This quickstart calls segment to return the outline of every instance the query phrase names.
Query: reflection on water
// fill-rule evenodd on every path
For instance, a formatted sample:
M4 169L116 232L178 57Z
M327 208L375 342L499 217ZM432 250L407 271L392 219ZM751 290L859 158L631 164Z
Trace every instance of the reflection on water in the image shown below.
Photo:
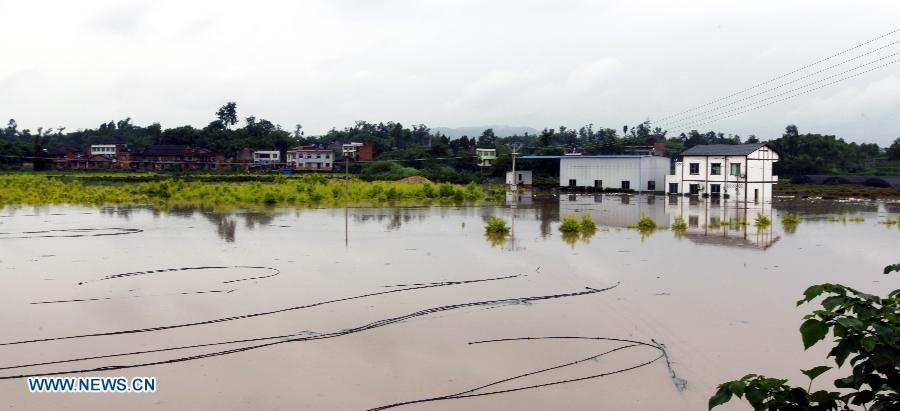
M0 327L4 342L197 323L204 326L1 347L0 367L170 347L189 348L153 353L154 358L101 358L65 367L101 367L199 355L245 347L232 342L273 336L279 346L230 356L135 369L135 373L157 376L170 387L151 397L31 396L18 380L0 381L0 397L14 408L106 408L155 409L160 404L182 404L192 408L261 408L360 409L481 386L501 377L593 355L598 347L541 343L469 344L474 341L525 336L608 336L665 342L680 376L691 382L684 392L674 389L662 364L619 376L555 389L470 400L473 409L555 409L563 397L567 409L646 409L691 410L704 407L716 384L758 370L803 379L798 369L823 357L794 343L804 313L792 304L811 283L838 282L879 295L896 288L898 277L881 275L881 268L892 261L899 229L879 223L896 218L899 208L891 203L777 200L771 204L745 204L711 199L642 195L562 194L521 191L503 203L474 206L299 209L222 213L200 209L43 207L0 210L0 233L131 230L128 235L2 239L0 261ZM584 369L557 370L563 378L576 378L640 362L640 355L625 353L613 363L583 362ZM570 214L589 215L599 224L594 235L565 235L558 230L560 219ZM343 331L446 306L460 306L348 336ZM485 238L483 224L490 215L505 219L512 230L505 238ZM274 336L308 336L335 332L343 337L309 344L286 345ZM522 297L576 293L618 285L607 293L533 302ZM644 214L661 227L645 238L630 228ZM802 217L793 235L779 222L787 210ZM861 223L830 223L827 217L844 214L865 218ZM216 381L199 386L189 384L185 376L216 375ZM298 386L322 396L283 396ZM670 228L677 217L687 225L680 238ZM774 223L758 229L753 222L762 213ZM25 371L50 372L61 368L34 366ZM462 302L505 301L463 308ZM357 389L353 396L342 395L348 385ZM447 286L413 289L418 283ZM218 349L194 345L228 343ZM248 317L265 311L278 314ZM9 368L1 376L20 372Z

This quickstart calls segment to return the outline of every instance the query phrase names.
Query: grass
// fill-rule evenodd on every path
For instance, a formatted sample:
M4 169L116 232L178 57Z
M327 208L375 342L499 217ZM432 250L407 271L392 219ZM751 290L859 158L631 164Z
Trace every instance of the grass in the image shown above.
M583 214L580 218L573 214L565 216L560 224L559 229L562 233L562 240L573 246L579 239L584 242L587 243L597 230L597 225L594 219L588 214Z
M849 217L845 215L838 216L840 217L834 216L829 216L826 220L827 222L836 223L845 223L849 222L860 223L865 221L865 217Z
M823 184L819 185L811 184L793 184L780 182L772 187L776 196L820 197L826 199L855 198L882 199L896 199L900 198L900 187L888 188L873 187L861 185L847 184Z
M889 226L896 225L900 225L900 217L896 217L898 218L888 218L883 221L878 222L882 224Z
M756 218L755 219L755 226L758 228L766 228L770 226L772 222L770 218L767 216L763 214L757 214Z
M437 184L430 183L370 182L351 180L348 192L343 179L319 175L306 175L297 177L275 176L269 181L202 181L168 177L152 181L129 182L133 175L119 176L124 182L109 180L94 183L83 181L81 177L75 177L14 174L0 174L0 206L67 204L98 206L110 204L151 205L164 209L179 206L206 207L219 210L235 208L361 205L374 205L392 202L439 203L461 203L478 201L497 196L490 187L484 188L473 183L465 186L445 183Z
M507 225L506 221L501 218L495 216L491 216L485 223L485 230L486 234L499 234L503 235L508 234L510 230Z
M796 214L785 212L781 217L782 226L785 232L790 233L794 233L797 227L801 221L800 217Z
M683 232L687 230L688 229L688 225L687 224L682 216L676 216L673 223L671 227L672 230L676 232Z

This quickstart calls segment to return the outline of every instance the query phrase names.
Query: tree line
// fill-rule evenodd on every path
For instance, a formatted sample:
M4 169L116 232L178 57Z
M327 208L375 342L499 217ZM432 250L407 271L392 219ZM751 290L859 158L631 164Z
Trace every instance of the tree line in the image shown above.
M626 152L628 145L647 145L659 142L665 143L668 155L673 157L682 151L695 145L756 143L762 141L753 134L746 137L714 131L702 132L695 130L675 136L647 121L637 125L618 128L599 127L589 124L576 128L546 128L535 134L498 136L489 128L477 136L468 136L452 139L421 124L408 126L392 121L375 123L360 121L342 129L334 128L319 136L307 136L299 123L290 132L266 119L249 116L240 121L236 102L228 102L216 111L207 126L198 129L190 125L164 129L158 122L143 126L133 124L131 118L103 123L97 127L67 132L65 128L20 129L13 118L0 131L0 153L8 164L15 163L15 157L46 157L49 149L64 147L87 151L92 144L128 144L133 150L156 144L174 144L208 148L221 153L227 158L234 157L242 148L286 150L299 145L329 145L336 142L372 142L376 160L391 160L395 165L380 165L374 174L407 175L413 173L441 180L466 182L485 175L501 176L510 166L510 144L521 144L527 154L560 155L568 151L586 154L616 154ZM780 174L877 173L879 161L900 160L900 137L884 150L876 144L848 142L833 135L801 134L795 125L789 125L782 136L768 141L783 157L778 165ZM497 149L499 157L491 168L482 171L471 156L476 147ZM525 162L522 166L555 174L558 170L547 162Z

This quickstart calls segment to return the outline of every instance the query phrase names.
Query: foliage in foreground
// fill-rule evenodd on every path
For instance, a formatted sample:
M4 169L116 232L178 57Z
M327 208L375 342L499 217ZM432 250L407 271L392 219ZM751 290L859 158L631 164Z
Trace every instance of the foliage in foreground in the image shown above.
M822 365L801 371L811 380L807 389L787 385L787 380L749 374L740 379L719 384L717 392L709 399L709 409L730 401L733 396L744 398L757 410L829 410L848 409L849 405L862 406L871 411L883 411L900 409L900 321L900 290L894 290L885 299L838 284L821 284L809 287L804 293L804 298L797 302L798 306L824 295L821 308L806 316L799 330L806 350L824 339L831 330L835 345L828 354L840 368L848 359L853 371L850 375L834 380L834 386L842 392L821 390L811 392L813 380L833 367ZM885 267L884 274L900 270L900 263Z
M679 215L675 217L673 224L672 223L671 229L677 233L682 233L688 229L688 226L685 221L683 217Z
M349 192L343 180L314 175L297 178L278 177L271 182L211 182L185 181L174 178L148 182L111 184L86 184L81 181L35 175L0 175L0 205L36 205L59 204L94 205L115 204L150 204L164 208L174 206L198 206L222 209L241 207L311 206L330 206L348 204L375 204L395 201L436 202L462 202L484 200L485 194L479 185L472 184L464 186L449 184L350 181Z

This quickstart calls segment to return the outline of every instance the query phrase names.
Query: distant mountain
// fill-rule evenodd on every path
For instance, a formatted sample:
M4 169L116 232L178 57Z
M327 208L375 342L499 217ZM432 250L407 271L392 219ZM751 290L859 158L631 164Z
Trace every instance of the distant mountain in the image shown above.
M484 130L491 128L497 137L506 137L514 135L524 135L526 132L530 135L539 134L540 131L534 128L525 126L488 125L486 126L448 127L436 127L432 128L432 133L440 133L445 135L452 139L458 138L463 136L474 137L480 136Z

